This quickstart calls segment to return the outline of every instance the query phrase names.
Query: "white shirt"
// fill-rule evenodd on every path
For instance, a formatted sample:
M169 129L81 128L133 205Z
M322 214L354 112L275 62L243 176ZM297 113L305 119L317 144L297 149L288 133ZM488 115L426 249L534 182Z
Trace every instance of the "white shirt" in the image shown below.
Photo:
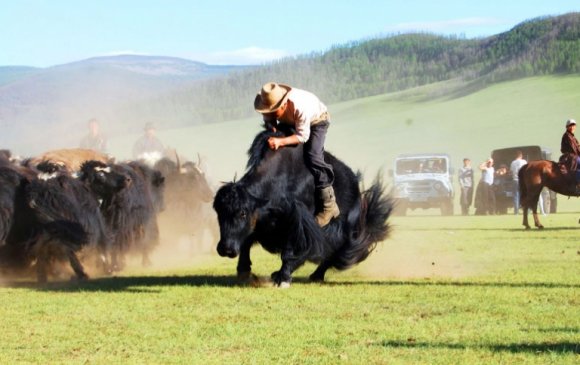
M523 159L516 159L511 163L510 168L510 169L514 181L518 181L518 173L522 166L523 166L528 163L527 162L527 161Z
M310 128L311 124L322 121L321 117L327 112L327 107L319 100L317 96L310 92L297 88L293 88L288 92L287 107L282 117L277 120L281 123L288 124L294 126L299 142L303 143L307 142L310 136ZM271 122L265 114L264 121Z

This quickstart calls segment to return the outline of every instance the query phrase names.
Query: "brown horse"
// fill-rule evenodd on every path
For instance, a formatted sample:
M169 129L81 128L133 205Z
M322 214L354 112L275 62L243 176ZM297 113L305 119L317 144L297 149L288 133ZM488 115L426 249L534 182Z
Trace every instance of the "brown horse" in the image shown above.
M538 199L544 186L557 193L568 196L580 196L575 190L575 181L573 173L563 173L560 168L559 164L553 161L545 160L530 161L518 171L520 195L520 203L523 209L523 224L526 229L530 229L528 222L528 208L532 210L535 226L540 229L545 228L539 221L537 210Z

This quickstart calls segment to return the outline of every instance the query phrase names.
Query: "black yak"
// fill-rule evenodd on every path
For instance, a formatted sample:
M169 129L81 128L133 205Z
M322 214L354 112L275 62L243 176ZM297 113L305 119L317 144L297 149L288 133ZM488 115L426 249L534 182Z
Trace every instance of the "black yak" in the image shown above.
M167 158L163 158L155 164L155 168L162 172L166 179L165 199L167 209L159 218L165 234L174 235L171 239L180 240L186 238L189 242L190 249L197 251L201 245L201 237L206 229L214 228L210 225L216 222L215 217L208 203L213 202L214 192L209 183L203 170L199 169L199 165L189 161L180 166L179 159L177 163ZM207 219L210 214L213 218L213 222Z
M88 248L91 254L97 254L100 258L105 256L109 237L99 210L99 203L96 197L80 182L62 170L60 165L44 162L38 165L38 174L43 178L36 178L30 170L27 178L18 172L16 167L9 168L1 167L0 172L2 183L2 205L7 209L8 198L13 200L11 226L5 239L6 245L0 252L2 267L25 270L35 261L38 281L45 282L52 262L68 260L78 279L84 279L88 277L77 255L81 249ZM3 232L7 217L2 216ZM105 268L106 264L101 260L100 264Z
M125 264L125 256L132 252L142 253L142 262L144 266L150 265L149 254L159 242L159 231L157 223L156 211L153 200L152 184L163 183L160 179L154 178L154 174L145 173L139 168L135 168L128 164L106 164L99 161L86 161L81 168L80 179L87 184L90 188L101 200L101 211L108 227L113 237L111 248L111 264L113 270L121 270ZM152 179L148 180L144 177L151 175ZM162 189L161 185L155 188Z
M359 177L348 167L329 153L325 152L325 160L333 165L335 176L334 187L341 214L324 227L319 227L315 219L315 202L313 178L304 164L302 146L288 147L274 152L268 148L267 139L272 136L279 136L283 133L266 130L257 135L250 149L247 171L240 181L228 183L219 189L214 200L214 208L217 213L220 229L220 240L216 249L220 255L233 258L239 255L237 270L239 278L249 277L251 271L250 248L256 242L260 243L268 252L281 254L282 264L280 270L271 274L275 285L286 286L290 283L292 273L307 261L318 263L318 269L309 277L313 281L323 281L326 271L333 267L340 270L346 269L366 259L377 243L387 237L389 229L387 221L392 209L392 204L378 179L368 190L361 192L359 188Z

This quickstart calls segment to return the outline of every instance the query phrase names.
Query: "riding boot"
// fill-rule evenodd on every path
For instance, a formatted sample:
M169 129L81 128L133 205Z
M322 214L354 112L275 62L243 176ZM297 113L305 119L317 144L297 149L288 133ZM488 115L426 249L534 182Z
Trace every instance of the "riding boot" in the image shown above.
M319 226L324 227L329 223L331 219L339 216L340 212L339 208L336 202L334 191L332 186L328 186L317 191L319 197L322 203L323 210L316 215L316 220Z

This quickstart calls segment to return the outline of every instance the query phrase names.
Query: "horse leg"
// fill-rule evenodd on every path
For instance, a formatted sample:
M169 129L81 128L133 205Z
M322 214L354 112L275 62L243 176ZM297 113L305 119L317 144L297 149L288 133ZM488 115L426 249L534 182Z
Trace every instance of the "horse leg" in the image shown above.
M527 230L531 229L531 228L528 222L528 209L527 205L524 204L522 207L523 213L523 220L522 224L525 228Z
M540 191L534 193L532 196L531 202L532 206L532 210L534 221L535 226L539 229L543 229L544 228L542 224L540 223L539 218L537 212L537 208L539 197L540 192L541 194L541 188L540 186Z

